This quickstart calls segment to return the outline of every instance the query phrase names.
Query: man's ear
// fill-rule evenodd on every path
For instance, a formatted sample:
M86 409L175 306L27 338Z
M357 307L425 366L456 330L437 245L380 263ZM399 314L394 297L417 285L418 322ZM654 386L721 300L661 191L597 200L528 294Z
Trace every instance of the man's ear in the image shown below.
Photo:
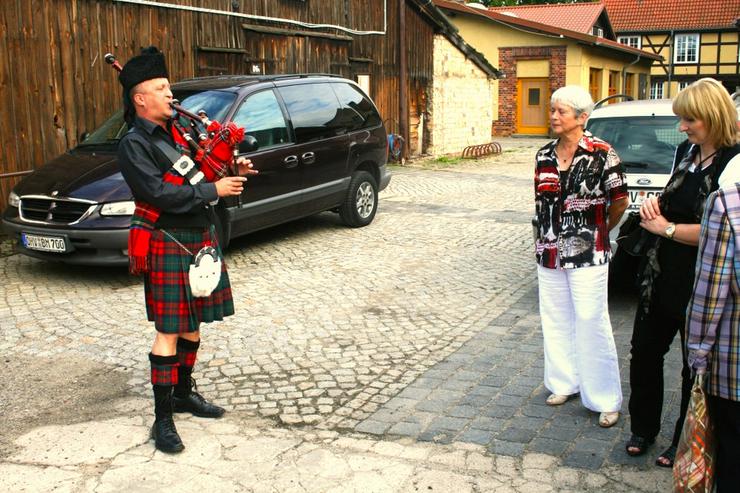
M145 105L145 101L144 94L139 92L134 92L131 97L134 106L143 106Z

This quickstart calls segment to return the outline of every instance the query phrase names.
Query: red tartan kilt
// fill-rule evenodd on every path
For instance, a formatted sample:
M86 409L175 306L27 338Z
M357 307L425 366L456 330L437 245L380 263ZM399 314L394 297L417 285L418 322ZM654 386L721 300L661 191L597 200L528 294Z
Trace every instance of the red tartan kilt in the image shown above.
M149 252L149 271L145 278L145 293L147 316L149 320L154 322L157 331L165 333L185 333L197 331L201 322L213 322L233 314L234 310L230 285L225 262L222 257L222 273L220 283L209 297L191 297L188 279L188 269L193 257L160 230L156 229L152 233ZM213 245L222 254L213 229L179 229L173 228L166 230L195 255L205 245Z

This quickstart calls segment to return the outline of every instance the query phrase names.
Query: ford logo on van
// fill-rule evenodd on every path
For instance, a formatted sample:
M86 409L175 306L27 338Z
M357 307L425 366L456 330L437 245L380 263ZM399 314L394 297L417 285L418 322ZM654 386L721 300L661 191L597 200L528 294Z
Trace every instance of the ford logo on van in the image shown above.
M641 178L637 180L637 184L642 185L649 185L653 182L650 179L646 178Z

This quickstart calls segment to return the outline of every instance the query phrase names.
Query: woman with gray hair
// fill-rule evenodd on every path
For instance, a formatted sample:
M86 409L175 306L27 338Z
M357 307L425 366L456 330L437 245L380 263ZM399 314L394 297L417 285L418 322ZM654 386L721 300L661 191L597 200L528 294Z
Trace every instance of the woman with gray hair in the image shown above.
M539 299L545 353L544 384L551 394L545 402L549 405L560 405L579 392L584 407L599 413L599 426L610 427L618 421L622 398L618 361L608 310L607 289L610 252L609 230L617 225L628 204L626 181L621 163L611 146L583 129L594 103L588 92L579 86L566 86L555 91L551 98L550 119L551 129L558 138L539 150L536 155L535 182L535 202L538 227L535 242L536 258L538 265Z

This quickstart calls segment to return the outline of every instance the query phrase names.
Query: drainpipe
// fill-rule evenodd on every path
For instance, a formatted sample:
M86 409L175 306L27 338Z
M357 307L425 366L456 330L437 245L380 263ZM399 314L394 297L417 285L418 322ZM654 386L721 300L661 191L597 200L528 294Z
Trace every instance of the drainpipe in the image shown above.
M670 34L670 51L669 49L670 60L668 78L668 91L667 98L671 98L672 94L671 93L671 86L672 78L674 67L674 48L675 42L674 35L674 31L675 30L671 29Z
M406 0L398 0L399 10L399 114L399 133L405 140L406 144L403 148L401 157L404 158L408 156L408 149L410 141L407 134L408 130L408 117L407 74L408 70L407 63L407 54L406 21L405 16Z
M639 62L641 58L641 54L638 54L635 60L628 64L623 66L621 72L621 78L622 86L621 91L622 95L627 93L626 88L626 72L627 68ZM638 98L639 100L639 94L638 96L637 100Z

